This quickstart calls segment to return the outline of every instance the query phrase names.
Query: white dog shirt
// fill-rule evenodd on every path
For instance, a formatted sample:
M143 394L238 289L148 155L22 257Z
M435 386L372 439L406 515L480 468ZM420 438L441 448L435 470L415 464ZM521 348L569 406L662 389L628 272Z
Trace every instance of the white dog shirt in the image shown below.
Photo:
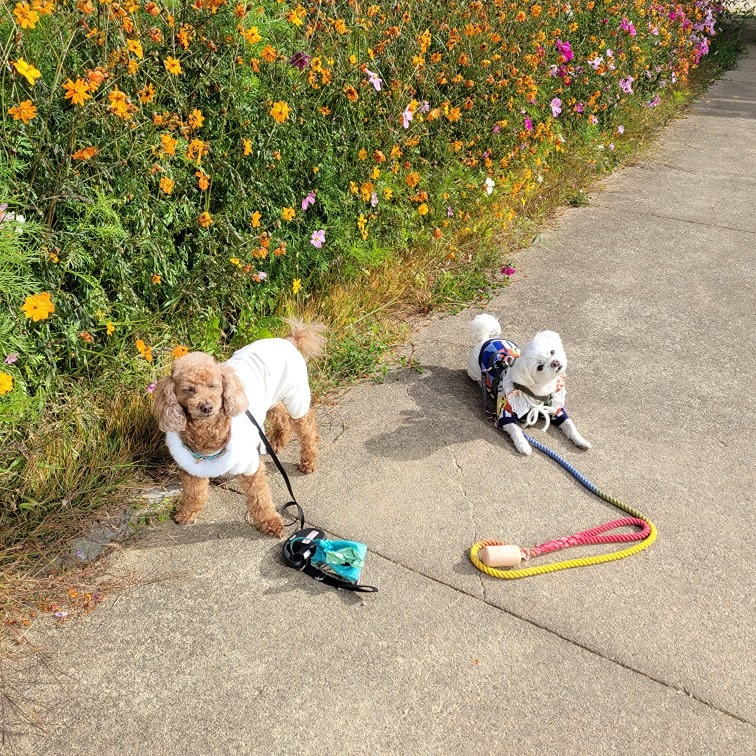
M243 384L250 411L262 428L268 410L281 401L293 419L300 419L308 412L311 399L305 359L288 339L271 338L257 341L235 352L226 364L231 366ZM184 445L178 433L170 432L166 433L166 443L174 459L183 470L196 477L209 478L254 474L259 466L260 455L266 453L257 429L244 412L231 419L231 433L227 447L212 454L199 457Z

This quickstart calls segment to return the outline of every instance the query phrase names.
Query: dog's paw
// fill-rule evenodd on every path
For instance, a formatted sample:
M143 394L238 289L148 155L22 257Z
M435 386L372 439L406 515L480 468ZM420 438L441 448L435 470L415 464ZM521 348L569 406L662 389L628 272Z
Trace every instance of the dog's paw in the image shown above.
M592 443L578 434L577 438L571 439L575 445L579 448L586 450L592 448Z
M309 474L315 472L316 468L316 462L313 460L301 460L298 466L298 470L304 474Z
M520 453L527 456L531 455L532 451L532 448L526 439L513 439L516 450Z
M276 515L265 519L256 525L258 530L265 535L274 536L278 538L282 537L284 532L284 525L280 516Z
M195 524L198 518L198 512L190 510L179 510L174 514L173 518L176 523L180 525Z
M562 431L569 440L579 448L586 450L592 448L592 444L578 432L574 423L571 419L567 419L560 427Z

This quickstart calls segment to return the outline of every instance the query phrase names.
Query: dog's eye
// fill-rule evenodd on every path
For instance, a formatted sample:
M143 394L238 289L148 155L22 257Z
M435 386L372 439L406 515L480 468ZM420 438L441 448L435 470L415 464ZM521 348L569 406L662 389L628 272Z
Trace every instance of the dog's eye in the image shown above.
M537 367L537 371L543 371L544 367L544 365L543 363L539 363Z
M196 393L196 388L192 386L188 386L190 387L186 387L183 389L183 393L192 395Z
M208 384L208 388L213 389L214 389L218 387L218 384L213 382Z
M551 350L550 353L551 356L554 356L555 354L555 350Z

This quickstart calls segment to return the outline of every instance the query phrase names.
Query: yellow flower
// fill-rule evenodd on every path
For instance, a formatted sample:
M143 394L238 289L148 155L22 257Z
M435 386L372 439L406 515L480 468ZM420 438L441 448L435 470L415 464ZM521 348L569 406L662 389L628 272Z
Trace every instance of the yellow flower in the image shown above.
M260 54L263 60L269 63L274 63L277 57L277 51L269 43L262 51Z
M260 227L261 223L261 214L258 210L252 213L251 221L251 225L255 228Z
M406 176L405 181L409 187L414 188L419 182L419 175L415 172L411 172Z
M149 83L138 92L140 102L144 104L149 103L153 101L156 95L156 91L153 84Z
M198 218L199 225L203 228L208 228L213 222L212 217L210 213L205 210Z
M393 195L393 190L390 188L385 188L383 193L385 199L390 201L392 199Z
M33 87L36 79L41 77L41 72L32 65L25 62L27 61L20 59L12 63L18 73L27 79L28 83Z
M422 216L426 215L429 211L429 206L425 203L423 203L419 205L418 209L418 213Z
M179 60L171 56L167 56L164 62L165 67L168 72L173 75L178 75L182 73L181 65Z
M296 214L294 209L291 207L287 207L282 209L282 213L281 214L284 220L289 221L293 220Z
M130 52L136 56L140 61L143 57L143 49L140 41L136 40L128 39L127 42L127 47Z
M154 273L151 276L151 282L154 284L161 284L162 280L162 279L161 275Z
M160 189L165 193L169 195L172 194L175 184L173 180L167 177L162 177L159 183Z
M347 98L352 102L356 102L358 99L358 94L355 88L350 84L345 85L343 90Z
M292 292L294 295L298 294L301 289L302 285L301 284L301 280L298 278L292 282Z
M240 258L232 257L228 259L231 263L237 267L241 268L241 262Z
M334 22L334 29L340 34L346 34L347 30L345 22L341 19L339 19Z
M36 10L33 10L29 4L25 2L18 2L14 9L14 14L18 25L23 29L33 29L39 20L39 15Z
M188 354L189 350L186 346L178 344L174 347L172 351L172 355L174 359L178 359Z
M198 187L203 191L208 189L210 184L210 177L201 170L195 172L195 176L197 176L198 180Z
M283 123L289 118L289 107L284 101L278 101L274 103L269 112L276 122Z
M115 327L112 322L108 321L106 325L106 333L109 337L115 331Z
M240 33L244 38L247 43L251 45L256 43L260 41L262 37L259 33L258 28L253 26L248 29L239 28Z
M72 104L83 106L86 100L90 98L88 83L83 79L79 78L74 82L70 78L61 86L66 90L65 99L69 99Z
M127 97L124 92L114 88L108 95L111 104L110 105L109 110L117 116L125 120L131 119L130 104Z
M190 127L195 130L201 128L205 119L200 109L195 109L189 114L188 120Z
M46 319L55 311L55 307L48 292L41 292L43 293L28 296L21 308L27 318L31 319L35 322Z
M288 21L296 26L301 26L303 23L306 16L306 11L302 5L298 5L296 9L288 11L286 14L286 17Z
M28 124L31 120L35 118L37 113L36 109L31 100L25 100L17 106L9 108L8 113L16 120L21 120L24 124Z
M246 156L251 155L253 150L252 147L252 143L250 139L245 138L241 141L243 141L243 154Z
M0 396L10 392L13 387L13 379L11 375L4 372L0 372Z

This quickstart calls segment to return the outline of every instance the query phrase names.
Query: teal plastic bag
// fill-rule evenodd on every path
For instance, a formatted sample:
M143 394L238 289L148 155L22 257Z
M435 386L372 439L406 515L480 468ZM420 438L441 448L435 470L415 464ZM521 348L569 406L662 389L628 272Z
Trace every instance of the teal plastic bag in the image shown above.
M358 583L367 552L367 545L352 541L333 541L322 539L314 540L315 552L311 560L311 564L326 573L352 584Z

